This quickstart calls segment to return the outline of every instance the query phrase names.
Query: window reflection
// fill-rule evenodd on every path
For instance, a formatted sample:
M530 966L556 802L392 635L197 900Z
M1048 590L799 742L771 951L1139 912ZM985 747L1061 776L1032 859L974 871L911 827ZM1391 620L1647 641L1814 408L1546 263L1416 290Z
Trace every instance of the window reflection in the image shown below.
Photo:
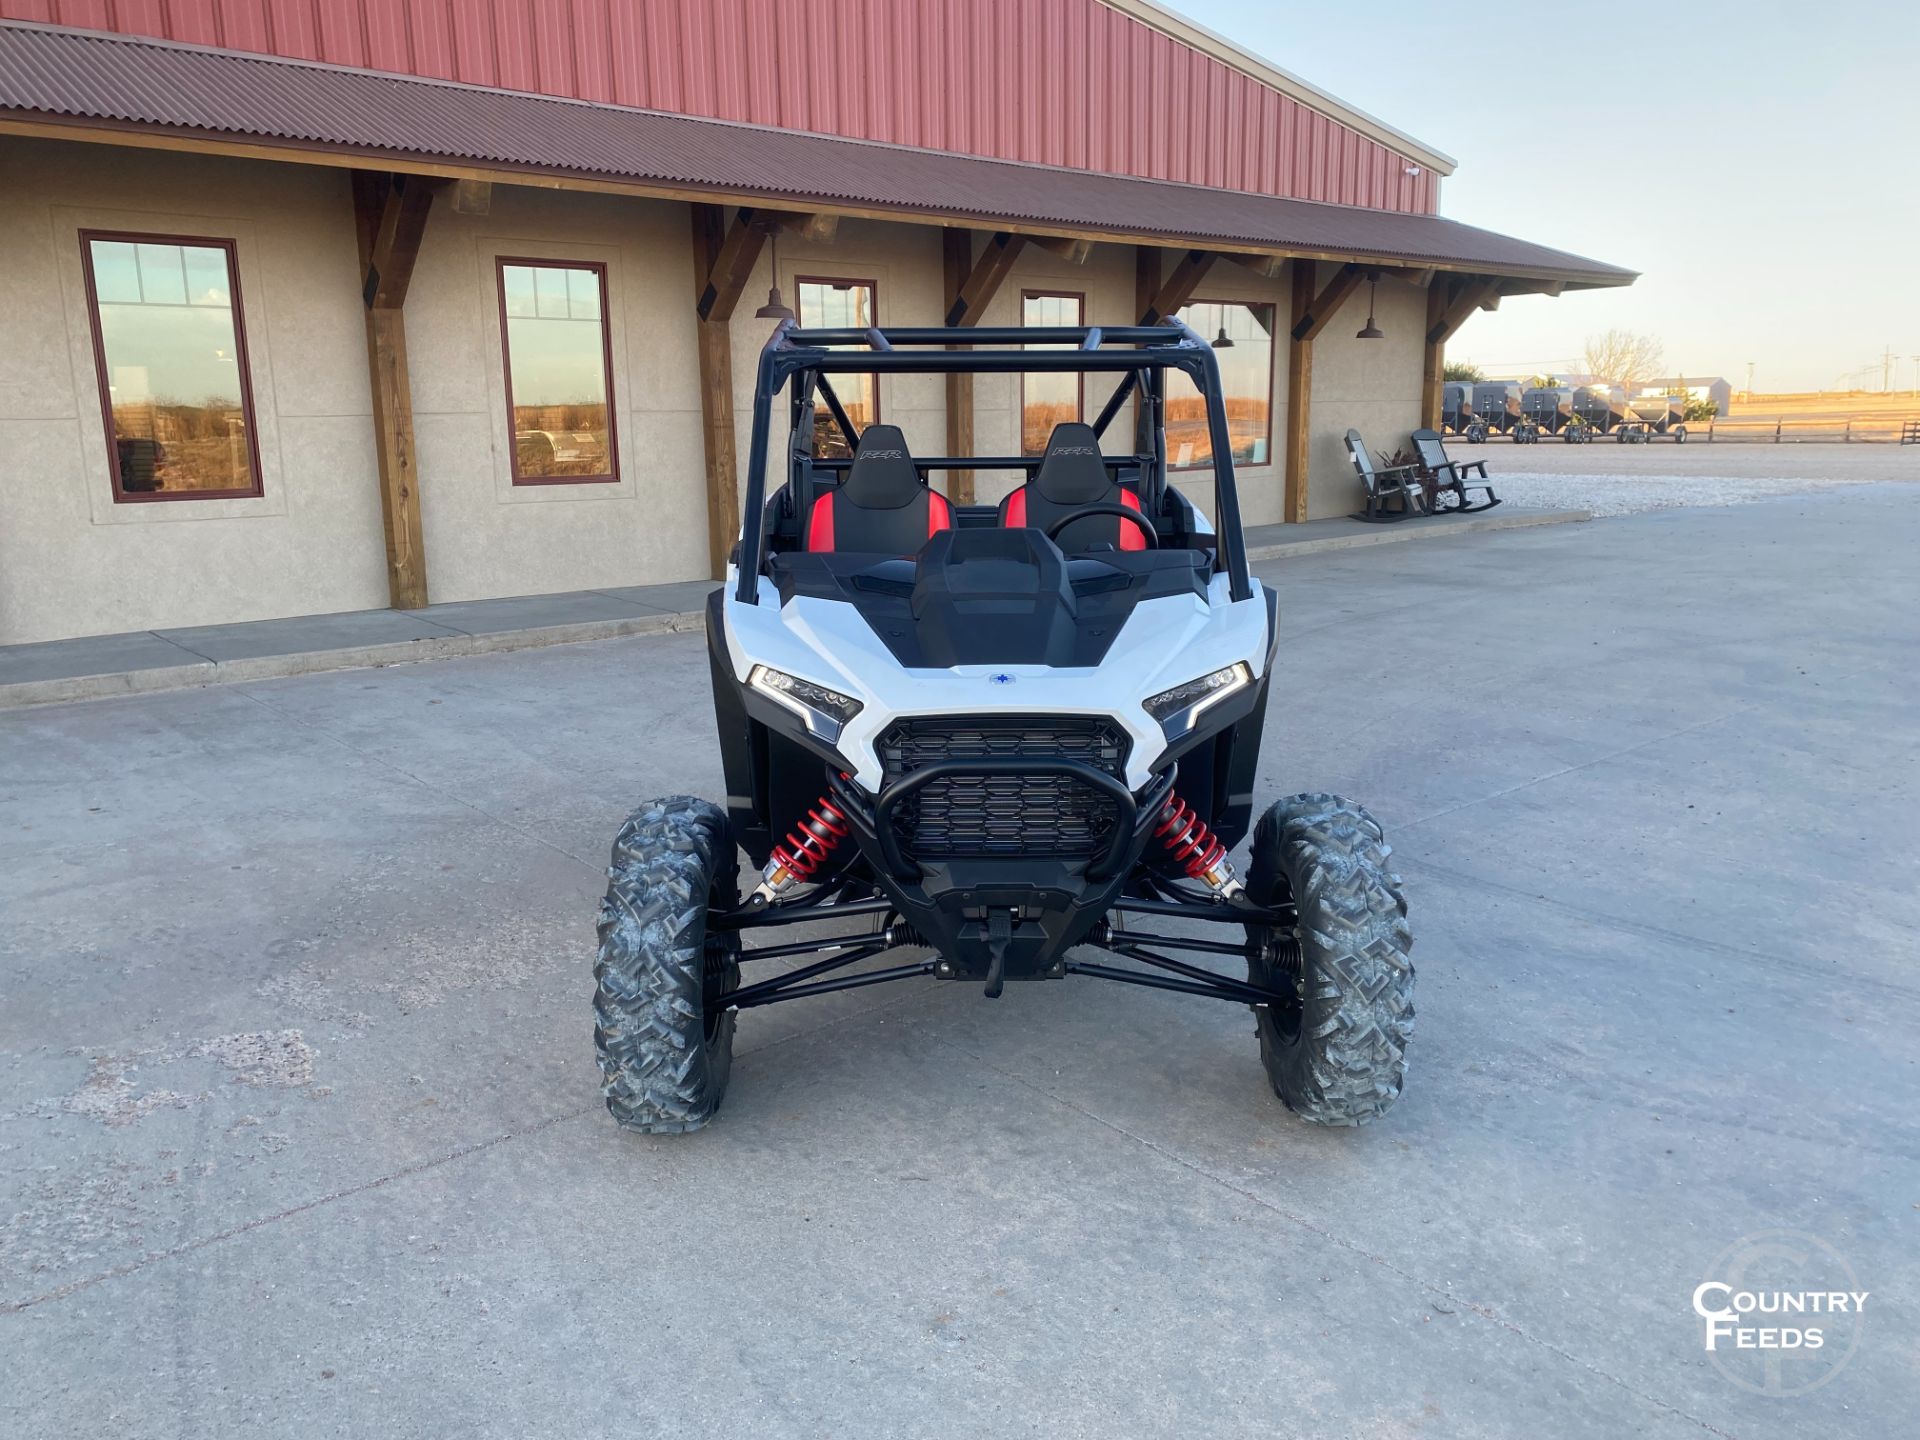
M559 483L617 479L611 397L609 350L604 311L604 269L599 265L502 261L499 266L505 340L506 384L514 442L514 483Z
M1081 420L1083 375L1070 372L1022 374L1021 381L1021 454L1030 455L1043 453L1055 424ZM1083 325L1084 299L1079 294L1028 292L1023 296L1022 325L1030 327ZM1072 346L1028 345L1027 349L1060 349Z
M94 302L99 378L105 401L117 499L185 499L261 493L242 334L235 303L234 254L231 242L82 234L82 249Z
M1213 342L1223 329L1233 346L1214 350L1220 372L1233 461L1239 465L1263 465L1270 462L1274 305L1195 301L1179 312L1179 318L1205 339ZM1167 371L1166 433L1168 462L1175 467L1211 466L1213 453L1205 405L1193 383L1183 373Z
M867 281L797 278L798 322L803 329L866 329L876 324L875 284ZM870 374L842 374L829 377L829 382L857 431L879 420L877 376ZM816 406L813 452L816 458L844 458L850 455L850 447L824 402Z

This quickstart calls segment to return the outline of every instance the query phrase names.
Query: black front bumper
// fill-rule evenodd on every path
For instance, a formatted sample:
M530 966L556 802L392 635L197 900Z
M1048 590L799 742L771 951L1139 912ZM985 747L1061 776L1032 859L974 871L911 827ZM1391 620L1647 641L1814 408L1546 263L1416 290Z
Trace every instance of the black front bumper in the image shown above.
M1053 978L1065 974L1065 954L1103 919L1150 842L1175 780L1172 768L1154 777L1138 796L1110 773L1080 761L1033 757L945 759L920 766L869 797L837 772L830 775L829 786L883 892L898 907L902 919L942 957L937 973L954 978L984 980ZM988 776L1064 777L1097 789L1113 803L1116 817L1101 846L1091 855L916 856L903 844L896 818L899 807L934 780Z

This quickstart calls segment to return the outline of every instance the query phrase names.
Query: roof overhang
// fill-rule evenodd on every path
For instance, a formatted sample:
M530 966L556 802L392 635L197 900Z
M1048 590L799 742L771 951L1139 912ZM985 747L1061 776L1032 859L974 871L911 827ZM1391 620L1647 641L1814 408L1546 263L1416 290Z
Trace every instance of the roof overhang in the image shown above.
M1436 270L1503 278L1503 294L1631 284L1634 272L1432 216L1318 203L925 150L73 30L0 22L0 132L696 202L768 206L818 213L1262 256L1325 259L1401 271Z

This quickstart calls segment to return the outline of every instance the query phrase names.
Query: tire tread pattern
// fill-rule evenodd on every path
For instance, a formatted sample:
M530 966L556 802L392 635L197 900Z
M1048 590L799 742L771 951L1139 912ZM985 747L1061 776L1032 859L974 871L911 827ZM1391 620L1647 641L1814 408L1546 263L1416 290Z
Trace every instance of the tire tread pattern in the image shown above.
M1377 821L1363 807L1336 795L1311 792L1274 803L1256 827L1248 876L1254 900L1265 904L1290 893L1297 912L1301 953L1302 1016L1297 1039L1283 1035L1268 1010L1257 1011L1263 1063L1276 1094L1295 1112L1320 1125L1355 1126L1384 1115L1401 1094L1414 1024L1412 942L1401 878L1389 869L1391 850Z
M737 889L738 861L724 811L703 799L681 795L651 801L635 810L614 841L607 893L599 912L594 1011L596 1049L607 1108L623 1127L643 1133L683 1133L701 1128L712 1116L725 1093L736 1017L730 1010L718 1018L709 1036L704 1013L707 955L706 916L710 904L730 906ZM738 962L727 962L726 989L738 985Z

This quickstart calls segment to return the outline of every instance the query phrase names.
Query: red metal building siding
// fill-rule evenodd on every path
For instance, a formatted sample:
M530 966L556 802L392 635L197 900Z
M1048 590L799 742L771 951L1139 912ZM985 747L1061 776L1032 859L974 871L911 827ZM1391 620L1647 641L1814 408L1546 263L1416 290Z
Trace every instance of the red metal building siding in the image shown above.
M0 0L0 17L96 29L560 96L994 157L1417 213L1437 211L1437 176L1386 147L1215 59L1094 0L463 0Z

